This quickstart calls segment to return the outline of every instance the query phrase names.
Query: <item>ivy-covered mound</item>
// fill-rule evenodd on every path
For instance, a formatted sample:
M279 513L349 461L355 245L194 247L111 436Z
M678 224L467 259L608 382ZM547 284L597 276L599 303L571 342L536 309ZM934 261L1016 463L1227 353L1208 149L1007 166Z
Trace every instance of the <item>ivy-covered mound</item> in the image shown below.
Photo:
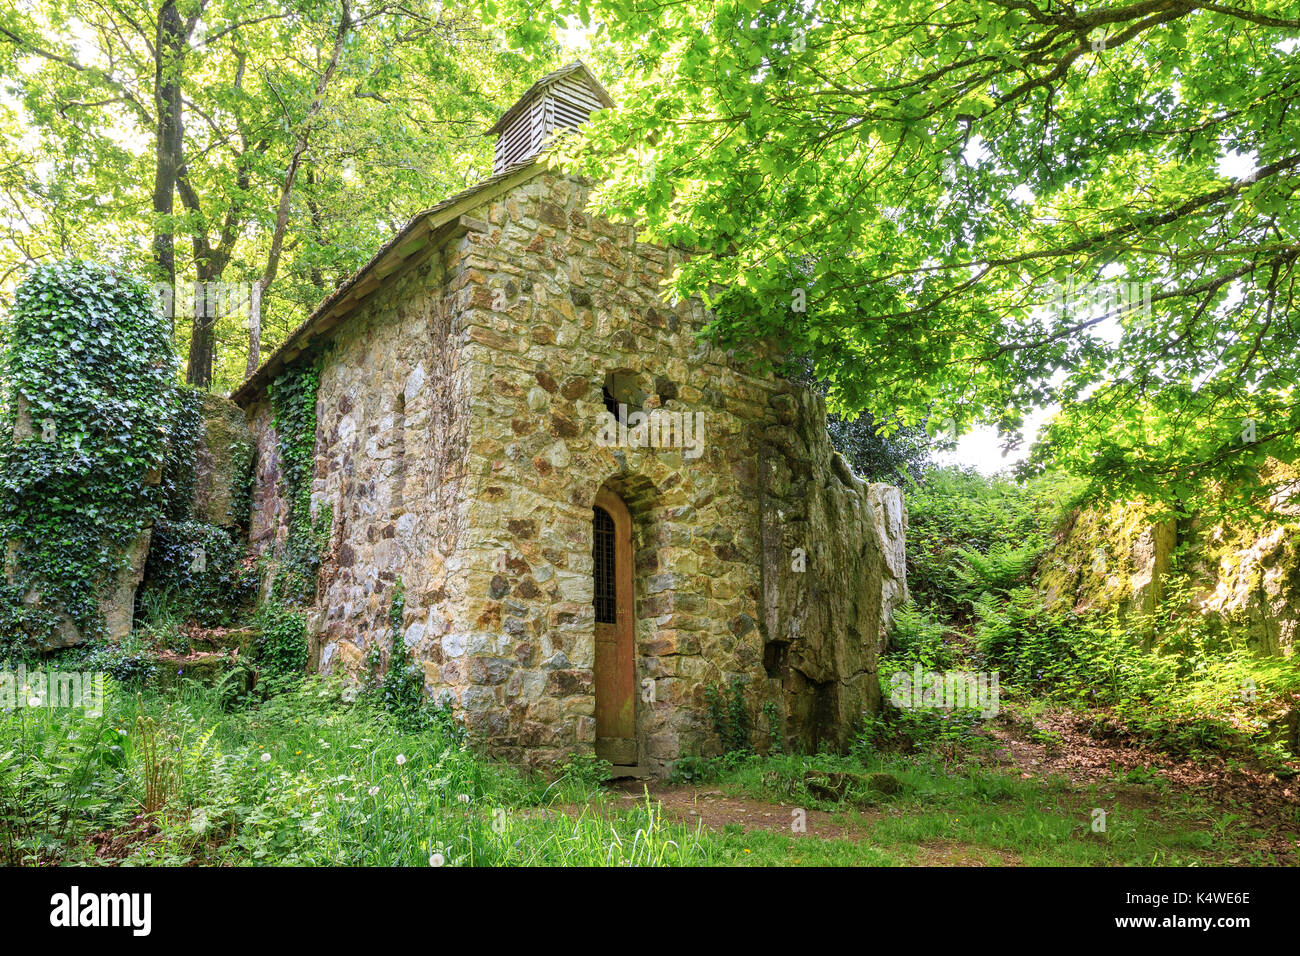
M165 319L157 308L147 284L104 264L66 262L34 268L18 287L0 358L4 388L0 427L0 533L9 544L0 607L0 636L44 645L67 642L69 623L81 636L98 636L105 630L99 599L125 564L126 551L156 519L161 501L159 474L172 423L172 400L177 362Z

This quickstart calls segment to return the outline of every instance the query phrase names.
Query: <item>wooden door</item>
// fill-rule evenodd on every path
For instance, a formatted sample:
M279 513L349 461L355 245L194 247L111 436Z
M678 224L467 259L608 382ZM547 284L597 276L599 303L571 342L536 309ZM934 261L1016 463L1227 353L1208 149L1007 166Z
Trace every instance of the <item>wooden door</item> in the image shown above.
M634 656L634 598L631 517L622 500L610 492L603 491L598 494L593 512L593 549L596 623L594 672L595 688L596 753L614 765L633 766L637 764Z

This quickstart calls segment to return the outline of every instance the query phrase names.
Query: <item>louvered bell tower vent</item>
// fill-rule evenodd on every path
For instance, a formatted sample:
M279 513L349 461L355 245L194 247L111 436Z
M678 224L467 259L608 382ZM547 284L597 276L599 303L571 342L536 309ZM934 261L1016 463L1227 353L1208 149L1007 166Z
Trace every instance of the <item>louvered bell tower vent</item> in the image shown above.
M534 158L544 149L548 138L557 130L578 127L594 112L614 105L611 97L582 62L576 61L541 78L506 112L488 132L497 136L493 168L494 175L515 164Z

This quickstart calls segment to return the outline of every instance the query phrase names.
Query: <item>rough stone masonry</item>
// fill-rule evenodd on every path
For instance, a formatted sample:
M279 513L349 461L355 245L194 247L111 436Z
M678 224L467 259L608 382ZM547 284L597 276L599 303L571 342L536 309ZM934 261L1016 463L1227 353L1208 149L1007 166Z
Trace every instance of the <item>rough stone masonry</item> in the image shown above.
M680 756L715 753L721 745L708 714L705 689L741 683L760 744L773 703L787 747L844 747L861 712L880 706L876 664L893 607L906 597L903 546L906 518L898 488L857 480L830 445L822 402L808 390L698 340L708 316L699 300L665 303L658 290L681 253L637 241L633 226L604 221L587 213L588 183L553 172L534 154L413 219L372 261L332 295L232 397L246 410L257 447L251 533L254 549L272 559L286 539L288 518L266 385L293 361L321 361L312 511L331 515L330 540L311 617L312 661L324 672L360 673L368 647L391 642L387 612L399 577L405 589L404 641L424 669L428 693L456 708L475 740L494 753L530 767L596 747L598 706L593 508L599 492L618 496L631 516L630 674L637 768L661 774ZM530 89L524 107L577 80L607 97L579 63ZM637 413L699 423L693 450L683 447L667 424L648 440ZM602 432L622 405L623 431Z

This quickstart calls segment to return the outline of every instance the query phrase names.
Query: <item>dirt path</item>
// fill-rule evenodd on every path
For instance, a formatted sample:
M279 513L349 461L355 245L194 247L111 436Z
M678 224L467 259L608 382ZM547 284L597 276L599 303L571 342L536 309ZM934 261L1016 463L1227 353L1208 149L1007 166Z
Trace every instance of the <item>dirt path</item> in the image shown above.
M608 791L622 810L643 802L647 795L661 806L666 819L691 826L701 823L709 829L721 831L733 825L746 833L763 830L791 837L862 842L869 840L871 825L885 814L879 810L855 807L853 813L806 810L787 803L774 803L727 795L715 788L667 784L649 781L622 780L610 785ZM984 866L996 861L1004 865L1019 865L1019 859L1013 854L948 840L924 841L911 848L914 855L910 864L926 866ZM796 810L804 814L805 830L798 832L792 827Z
M611 784L608 791L624 809L644 801L647 791L652 801L660 802L667 819L690 825L701 822L710 829L721 830L730 825L739 826L743 832L765 830L798 836L791 828L795 812L801 810L806 814L807 830L821 838L859 840L867 836L866 822L881 817L877 811L861 811L857 816L861 822L850 820L847 814L803 809L790 804L774 803L727 795L715 788L667 784L650 781L625 780Z

